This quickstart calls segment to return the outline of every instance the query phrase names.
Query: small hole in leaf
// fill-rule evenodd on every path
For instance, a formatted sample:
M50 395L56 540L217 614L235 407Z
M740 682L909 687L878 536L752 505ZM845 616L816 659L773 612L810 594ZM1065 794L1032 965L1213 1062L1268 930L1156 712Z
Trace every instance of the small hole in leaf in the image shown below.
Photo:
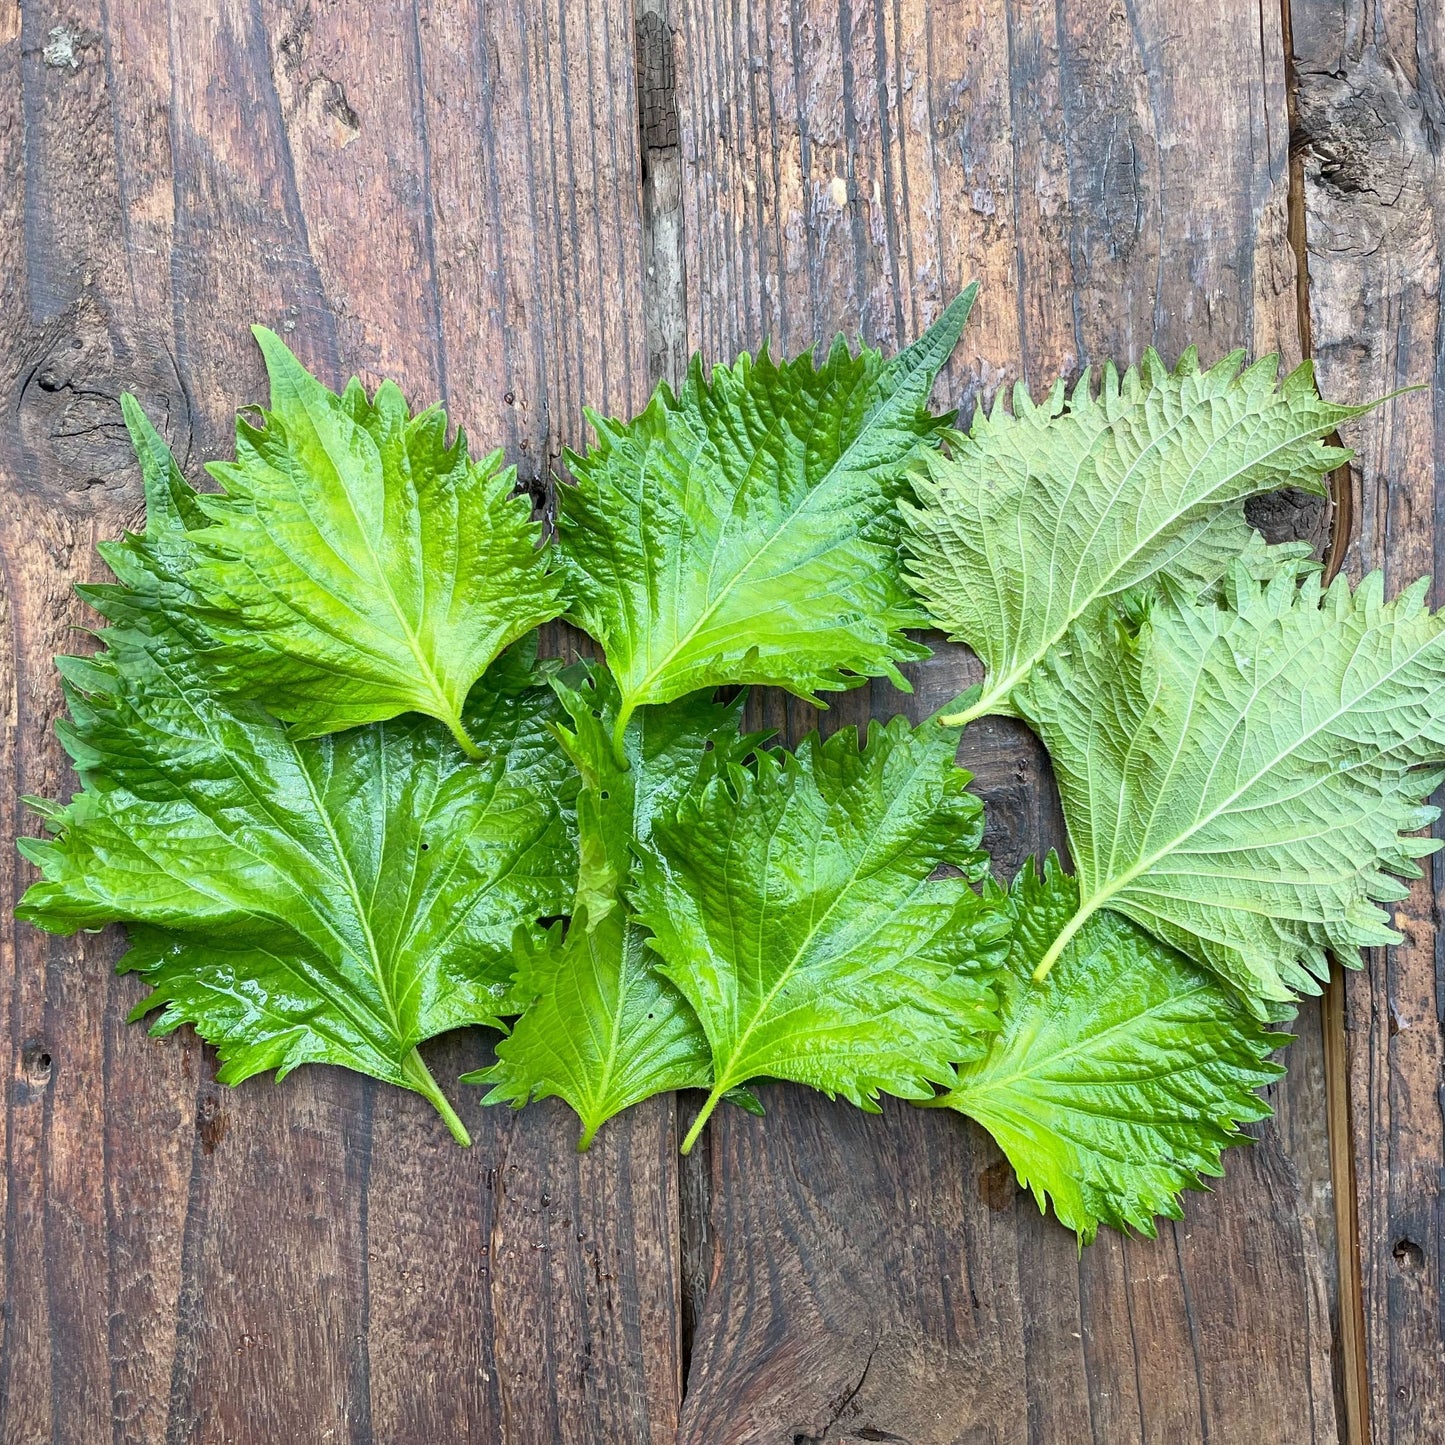
M600 798L605 801L610 799L610 792L606 790L600 791Z
M593 708L592 713L594 719L600 720L602 717L602 713L600 709Z
M424 841L420 845L421 851L429 851L429 843Z

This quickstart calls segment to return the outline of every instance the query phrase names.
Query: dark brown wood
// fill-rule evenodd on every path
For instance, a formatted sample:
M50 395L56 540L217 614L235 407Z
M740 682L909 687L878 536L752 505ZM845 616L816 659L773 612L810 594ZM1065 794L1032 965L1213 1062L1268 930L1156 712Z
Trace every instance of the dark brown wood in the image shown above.
M480 450L500 443L539 493L566 446L585 441L582 402L627 415L696 348L719 360L768 336L790 353L842 327L890 349L911 339L967 279L983 282L981 302L939 397L968 411L1022 374L1035 384L1147 345L1299 355L1313 340L1330 394L1350 399L1439 373L1439 39L1406 0L1357 11L1292 0L1299 94L1293 192L1281 16L1275 4L1008 0L540 0L359 3L355 0L27 0L0 13L0 321L11 421L0 431L3 840L27 829L18 793L66 794L74 782L51 728L61 704L50 655L83 645L71 583L101 575L93 543L138 520L141 495L115 398L136 390L192 474L228 449L233 409L263 395L248 322L271 324L326 378L394 376L418 402L441 397ZM1326 1099L1331 1033L1305 1009L1274 1119L1156 1243L1107 1235L1086 1252L1016 1190L1006 1160L970 1125L890 1104L879 1119L785 1086L765 1089L766 1120L726 1111L680 1164L674 1101L656 1100L609 1127L579 1160L566 1110L550 1102L513 1116L454 1091L477 1146L460 1153L422 1101L322 1068L226 1090L193 1035L153 1043L123 1019L140 988L108 974L120 940L0 929L0 1033L9 1050L0 1193L0 1441L672 1442L757 1441L1332 1441L1348 1381L1357 1259L1375 1438L1405 1442L1445 1435L1440 1296L1441 1044L1435 937L1439 869L1400 910L1410 940L1349 985L1348 1079L1363 1247L1338 1270ZM1394 585L1433 566L1436 420L1427 399L1395 401L1356 433L1354 569L1383 561ZM1064 835L1044 755L1022 726L991 720L965 739L1001 874ZM908 701L882 683L839 698L823 727L933 709L975 676L966 652L941 646ZM796 739L817 721L810 708L773 693L752 703L755 719ZM444 1080L484 1060L486 1041L463 1035L428 1050ZM1326 514L1285 507L1269 525L1321 538ZM32 873L17 859L4 876L5 915Z
M1382 566L1391 592L1424 574L1436 575L1434 603L1442 602L1441 428L1445 418L1439 281L1445 223L1440 146L1445 59L1437 7L1426 4L1332 5L1292 0L1312 331L1323 385L1336 393L1376 397L1417 382L1433 388L1393 399L1359 425L1352 473L1358 529L1345 566L1355 576ZM1358 1207L1359 1259L1370 1414L1375 1444L1445 1438L1445 1329L1441 1279L1445 1234L1441 1187L1445 1159L1440 908L1445 879L1438 857L1395 914L1405 942L1371 958L1369 970L1348 979L1345 1018Z
M4 832L28 831L18 794L67 795L74 781L51 729L61 701L50 655L83 644L71 583L102 574L92 544L139 520L140 494L116 399L134 389L190 470L228 450L233 410L264 395L248 322L271 324L327 379L395 377L419 403L441 396L481 449L503 443L529 482L542 482L565 444L583 442L582 399L627 414L647 397L632 14L624 7L580 3L368 5L98 1L0 14L0 302L10 422L0 432L5 645ZM140 987L110 977L118 936L54 939L12 924L3 931L3 1029L10 1053L4 1131L0 1440L9 1441L671 1441L681 1399L676 1138L670 1099L636 1110L581 1160L562 1109L483 1110L475 1089L453 1090L477 1144L459 1152L423 1101L326 1068L224 1090L193 1035L153 1043L123 1020ZM482 1062L483 1039L441 1040L428 1053L442 1079ZM9 854L5 914L32 873Z
M1288 240L1288 134L1280 14L1268 7L993 3L965 6L826 0L743 6L684 0L677 9L689 345L718 360L770 337L791 352L844 328L890 349L909 341L968 280L982 281L980 301L940 395L966 413L1023 374L1036 388L1108 357L1135 358L1151 342L1171 357L1192 342L1210 359L1241 344L1300 358L1294 254ZM1334 1243L1318 1010L1303 1014L1292 1082L1277 1090L1278 1119L1228 1160L1229 1176L1154 1243L1107 1238L1077 1259L1072 1240L1017 1194L1007 1164L977 1130L890 1106L882 1123L795 1091L770 1089L766 1122L726 1112L711 1125L710 1162L692 1191L710 1190L710 1270L689 1269L696 1318L682 1437L690 1442L850 1440L1335 1440L1330 1314ZM1024 728L996 722L971 728L961 753L988 805L1000 872L1063 838L1043 754ZM964 650L940 646L910 702L882 684L838 700L823 727L902 710L922 717L975 676ZM811 724L805 708L766 699L757 715L795 735ZM1276 526L1324 535L1319 511L1273 518Z

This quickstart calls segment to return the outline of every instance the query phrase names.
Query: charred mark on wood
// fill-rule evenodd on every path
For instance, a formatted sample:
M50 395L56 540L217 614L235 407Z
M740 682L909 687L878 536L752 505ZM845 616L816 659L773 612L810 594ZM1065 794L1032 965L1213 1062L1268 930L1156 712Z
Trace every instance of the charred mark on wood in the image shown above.
M635 29L638 120L644 160L648 151L672 149L679 145L679 136L673 35L665 17L652 10L637 15Z

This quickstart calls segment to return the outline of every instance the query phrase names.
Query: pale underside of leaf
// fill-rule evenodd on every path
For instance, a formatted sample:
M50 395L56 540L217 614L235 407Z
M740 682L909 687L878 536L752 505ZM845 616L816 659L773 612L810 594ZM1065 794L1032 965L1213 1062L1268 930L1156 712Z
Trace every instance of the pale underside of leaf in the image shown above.
M1173 590L1154 604L1136 639L1106 620L1097 630L1079 629L1019 691L1020 709L1046 742L1058 779L1083 901L1074 930L1102 906L1124 914L1222 976L1268 1012L1327 976L1328 951L1357 965L1358 949L1398 939L1379 903L1399 899L1439 840L1412 836L1438 814L1425 804L1445 761L1445 621L1428 613L1420 584L1386 604L1380 576L1368 577L1353 594L1342 577L1323 592L1317 576L1298 582L1289 567L1264 584L1239 569L1228 582L1226 605L1194 604ZM1069 941L1067 930L1039 964L1044 973Z
M1319 493L1326 475L1350 454L1320 440L1366 408L1333 405L1319 399L1308 362L1277 386L1275 357L1240 370L1241 352L1201 371L1191 350L1170 373L1152 350L1122 377L1108 365L1097 390L1087 374L1067 397L1062 382L1036 407L1020 384L1011 415L999 404L942 452L926 453L914 467L918 506L905 500L907 576L939 626L977 652L987 673L976 697L944 719L957 725L992 712L1013 712L1013 693L1073 625L1105 601L1163 576L1195 592L1214 583L1237 557L1259 550L1259 538L1244 518L1243 501L1262 492L1290 486Z

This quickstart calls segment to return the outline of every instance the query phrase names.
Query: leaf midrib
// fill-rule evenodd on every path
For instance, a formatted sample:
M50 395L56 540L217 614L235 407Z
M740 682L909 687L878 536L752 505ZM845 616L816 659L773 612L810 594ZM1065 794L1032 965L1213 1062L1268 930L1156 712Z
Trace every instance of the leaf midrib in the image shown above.
M851 890L865 864L874 854L871 841L861 852L844 885L839 887L832 902L813 923L774 984L753 1010L747 1026L738 1037L729 1055L728 1068L718 1070L718 1089L732 1087L747 1080L733 1077L732 1071L753 1033L759 1026L776 996L797 971L801 959L818 933ZM891 800L883 817L872 830L874 836L885 835L887 826L910 788L900 787ZM764 872L770 865L772 847L781 828L775 828L769 836ZM914 763L910 768L909 785L919 772L919 765ZM759 909L760 930L764 911ZM757 963L761 965L760 947Z
M361 923L371 958L371 971L390 1013L391 1002L380 972L380 964L373 936L360 903L360 896L353 876L341 850L339 840L315 793L314 782L294 743L278 728L278 733L306 780L306 786L345 872L345 877L340 880L351 896ZM233 777L247 793L261 803L263 812L267 811L264 799L258 798L246 775L233 764L231 751L215 733L205 715L191 704L188 690L177 677L168 670L161 658L151 653L152 660L158 671L171 682L175 694L211 742ZM352 1008L358 1001L352 999L348 991L338 996L327 990L319 990L343 1013L352 1018L362 1033L371 1032ZM312 910L345 954L353 954L350 945L337 930L333 921L324 914ZM221 832L211 814L193 799L192 806ZM360 1005L365 1015L386 1028L388 1020L378 1019L366 1005ZM256 914L267 918L294 932L294 925L268 914ZM391 1020L392 1033L400 1048L400 1033L394 1015ZM301 976L310 987L317 987L317 980L311 975L303 972ZM270 869L276 868L274 863L251 854ZM230 834L223 833L235 847L235 841ZM288 966L288 971L296 972L294 966Z
M404 642L421 670L424 682L441 709L439 716L450 720L458 711L442 686L394 590L388 570L382 563L357 511L346 469L333 459L310 416L310 407L304 399L298 398L313 437L342 483L340 490L353 524L372 566L373 574L370 584L382 593L402 631ZM348 417L347 422L365 437L376 454L381 476L384 512L386 488L385 464L373 438ZM295 486L294 476L297 460L287 448L286 471L293 476L292 490L303 509L309 512L302 491ZM274 547L293 566L295 561L266 528L267 535ZM312 578L313 585L335 597L331 587ZM412 488L419 509L422 504L421 494ZM345 564L328 542L327 550ZM263 514L258 510L255 514L260 521Z
M1192 513L1210 505L1211 499L1251 468L1266 465L1276 454L1317 434L1317 426L1294 433L1221 478L1203 494L1181 510L1174 511L1117 558L1114 564L1097 578L1090 596L1075 605L1081 567L1076 564L1072 570L1064 620L1025 654L1021 651L1012 667L1008 667L1008 689L989 683L986 695L995 700L1006 696L1095 603L1117 591L1109 585L1166 533ZM1107 504L1101 508L1088 544L1077 551L1079 561L1088 556L1092 542L1109 517L1115 513L1119 497L1143 461L1194 413L1186 411L1164 432L1151 440L1123 473ZM1222 433L1212 440L1185 480L1185 487L1223 442L1256 413L1246 410ZM1093 456L1099 437L1108 434L1112 423L1102 429L1074 467L1065 489L1065 500L1073 494L1085 464ZM1050 576L1058 549L1059 526L1052 531ZM1021 587L1025 598L1032 569L1023 566ZM1021 599L1018 616L1028 615ZM1062 503L1057 511L1060 521L1065 511ZM1048 591L1051 598L1059 595L1052 586ZM995 576L1003 575L1001 568L992 568ZM1036 475L1030 462L1029 476ZM1029 554L1020 544L1021 555ZM1024 501L1021 489L1017 501Z
M1115 1036L1129 1032L1184 999L1204 991L1206 986L1202 981L1196 981L1193 987L1161 998L1147 1008L1101 1030L1090 1029L1086 1037L1015 1069L1012 1073L991 1078L981 1087L974 1081L954 1091L955 1097L967 1094L988 1095L1006 1089L1020 1081L1034 1077L1045 1068L1068 1061L1097 1049Z
M1413 664L1424 651L1440 643L1442 634L1438 632L1429 637L1387 673L1376 679L1366 693L1355 693L1348 703L1337 708L1293 741L1289 747L1275 753L1242 784L1229 794L1212 810L1199 817L1187 828L1170 838L1151 854L1147 855L1084 902L1081 911L1093 912L1193 836L1226 812L1263 777L1281 762L1290 757L1320 732L1354 709L1364 697L1384 686L1406 667ZM1355 644L1357 652L1363 639L1363 632ZM1251 695L1251 702L1257 695L1257 687Z

